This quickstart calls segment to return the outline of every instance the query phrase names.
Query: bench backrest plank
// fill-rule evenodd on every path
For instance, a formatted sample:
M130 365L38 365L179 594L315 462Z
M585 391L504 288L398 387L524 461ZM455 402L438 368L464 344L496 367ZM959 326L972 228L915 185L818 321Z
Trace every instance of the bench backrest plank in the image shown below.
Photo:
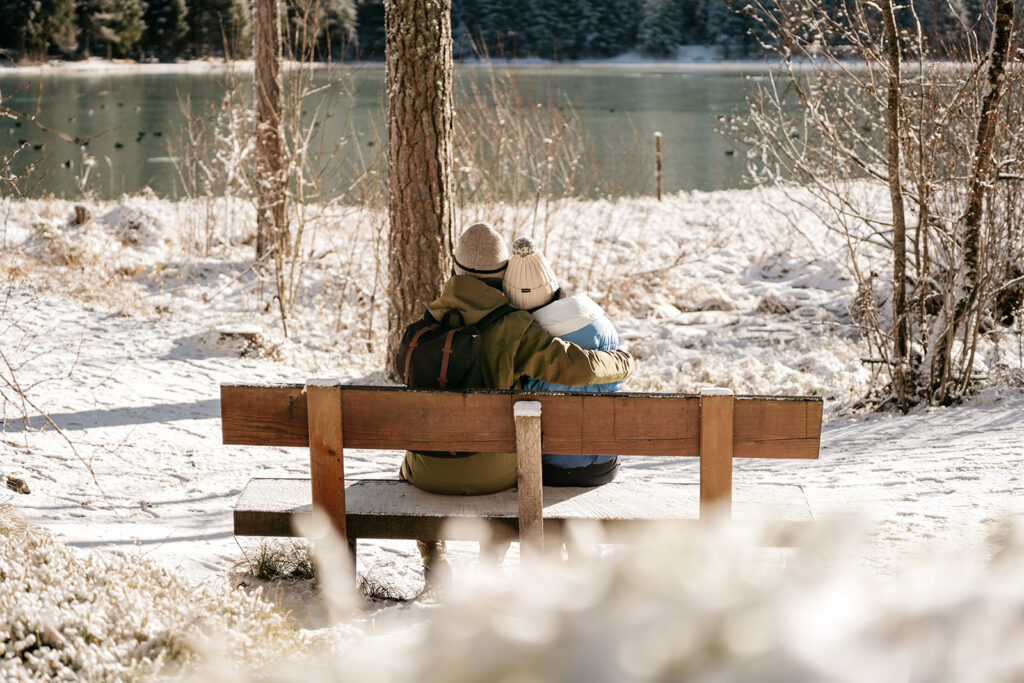
M516 452L516 436L512 405L519 400L536 400L542 404L543 422L542 447L545 453L563 453L698 457L700 453L700 397L674 394L577 394L493 392L464 393L412 390L396 387L369 387L341 386L342 426L345 448ZM733 457L784 458L818 458L822 411L821 398L737 397L733 405ZM221 408L224 444L308 447L309 439L307 398L301 385L258 386L222 385Z

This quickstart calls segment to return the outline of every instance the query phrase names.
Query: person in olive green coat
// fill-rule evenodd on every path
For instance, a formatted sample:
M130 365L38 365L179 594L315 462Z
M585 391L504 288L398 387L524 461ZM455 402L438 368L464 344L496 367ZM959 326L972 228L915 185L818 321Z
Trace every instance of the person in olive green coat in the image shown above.
M525 311L519 310L506 315L482 332L481 363L486 388L504 390L518 388L523 376L561 385L574 386L619 382L628 378L634 370L633 360L627 352L586 350L550 335ZM508 252L502 237L486 223L476 223L459 237L455 250L455 274L445 284L439 297L428 305L428 311L438 320L449 310L458 310L468 326L474 324L492 311L509 303L502 290L502 280L508 261ZM516 453L479 453L463 457L443 457L407 452L401 468L401 476L418 488L435 493L472 495L497 492L515 486L517 479Z

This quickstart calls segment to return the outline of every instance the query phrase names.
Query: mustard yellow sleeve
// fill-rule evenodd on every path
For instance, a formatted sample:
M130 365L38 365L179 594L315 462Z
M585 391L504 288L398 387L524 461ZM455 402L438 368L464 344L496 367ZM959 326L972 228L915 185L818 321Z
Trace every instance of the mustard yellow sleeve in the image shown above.
M569 386L583 386L593 384L602 384L623 381L632 375L635 366L632 357L625 351L602 351L588 350L550 335L537 322L532 322L521 338L515 357L515 371L518 376L525 375L542 381Z

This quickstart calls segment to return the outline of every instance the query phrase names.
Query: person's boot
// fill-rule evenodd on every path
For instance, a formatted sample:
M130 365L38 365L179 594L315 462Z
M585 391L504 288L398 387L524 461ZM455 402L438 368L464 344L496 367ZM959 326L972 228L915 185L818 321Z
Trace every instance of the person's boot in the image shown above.
M446 555L446 546L444 542L433 540L429 541L417 540L417 547L423 560L423 570L425 586L424 591L430 593L434 593L451 579L452 571Z
M511 541L481 541L479 545L479 563L484 566L490 569L496 569L500 567L511 544Z

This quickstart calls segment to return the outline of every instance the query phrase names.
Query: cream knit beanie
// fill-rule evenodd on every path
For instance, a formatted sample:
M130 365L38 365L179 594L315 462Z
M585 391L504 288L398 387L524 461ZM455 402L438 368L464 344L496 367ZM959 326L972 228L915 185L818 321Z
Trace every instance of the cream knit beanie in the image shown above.
M537 250L531 239L525 237L516 239L512 246L512 254L509 260L504 283L504 291L512 305L521 309L528 310L544 306L551 301L559 287L555 274L542 253Z
M503 238L488 223L480 222L469 227L458 238L454 252L455 272L460 275L467 275L483 279L491 278L502 279L508 263L508 251Z

